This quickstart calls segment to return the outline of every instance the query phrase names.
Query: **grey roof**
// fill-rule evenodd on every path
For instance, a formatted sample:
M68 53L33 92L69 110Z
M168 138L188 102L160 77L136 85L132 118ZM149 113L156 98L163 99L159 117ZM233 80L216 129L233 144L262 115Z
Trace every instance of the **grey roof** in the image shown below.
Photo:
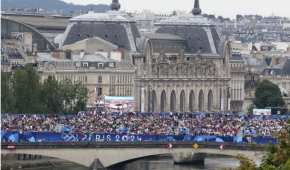
M84 39L91 37L99 37L114 44L119 46L120 48L124 48L131 51L131 47L127 32L125 26L119 23L94 22L88 23L78 22L74 24L73 24L71 28L68 32L67 36L64 41L64 45L71 44ZM136 38L140 36L138 31L134 24L132 23L127 26L130 26L129 29L132 28L132 32L134 40L136 42Z
M287 60L284 65L282 69L282 73L285 75L290 75L290 59L287 59Z
M159 33L145 33L141 35L146 36L144 37L148 38L152 40L183 40L184 42L184 39L179 36L173 34Z
M176 35L182 37L186 42L186 47L185 52L192 53L207 53L205 54L214 53L218 53L219 49L220 39L215 28L211 26L188 25L187 25L163 25L155 32L160 33L164 33Z
M221 39L217 31L217 29L216 29L212 27L210 28L214 43L216 48L217 48L217 52L221 53L219 52L221 52L218 47L219 47L220 44L222 40Z
M130 23L130 25L132 32L133 36L135 39L141 37L140 33L135 23Z
M153 51L153 52L162 53L178 53L183 52L186 46L185 41L183 40L164 39L154 39L152 40L151 40Z
M142 38L139 44L139 50L144 52L144 50L146 39L148 40L152 43L153 53L155 52L158 53L179 53L185 49L186 45L185 40L179 36L171 34L161 33L143 33L142 36Z

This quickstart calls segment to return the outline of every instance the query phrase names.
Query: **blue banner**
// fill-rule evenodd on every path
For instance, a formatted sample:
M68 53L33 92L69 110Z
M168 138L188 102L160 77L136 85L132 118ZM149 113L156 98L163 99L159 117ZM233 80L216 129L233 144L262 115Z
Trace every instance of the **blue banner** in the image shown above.
M4 142L21 143L50 142L144 142L148 141L155 142L176 142L180 141L195 142L216 142L220 143L224 142L243 143L249 143L266 144L270 143L274 144L278 143L276 139L271 137L253 137L253 138L238 136L233 137L231 136L224 136L202 135L196 135L196 136L184 134L185 135L139 135L117 134L78 134L66 133L38 132L26 132L22 133L18 132L1 132L1 141Z

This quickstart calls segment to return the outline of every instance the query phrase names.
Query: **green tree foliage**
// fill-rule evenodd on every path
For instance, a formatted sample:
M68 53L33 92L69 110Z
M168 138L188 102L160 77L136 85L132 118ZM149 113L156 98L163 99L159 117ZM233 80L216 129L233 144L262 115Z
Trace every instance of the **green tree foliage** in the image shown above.
M53 77L51 76L49 76L44 82L42 86L42 92L41 99L43 103L45 113L46 112L55 113L59 113L63 111L63 96L61 95L62 93L59 82Z
M87 88L85 88L83 84L79 83L75 84L75 106L73 111L75 112L79 110L84 110L86 106L87 100L88 99L87 96L88 92Z
M70 80L66 80L62 82L61 90L62 92L64 108L64 113L76 112L79 110L84 110L86 105L87 99L87 90L81 83L77 83L73 84Z
M68 80L62 82L58 82L53 76L50 76L42 83L38 74L36 70L30 65L28 65L23 68L17 69L13 74L3 73L1 71L1 93L2 91L1 100L2 104L0 109L4 112L27 113L51 113L55 114L60 113L75 113L79 111L84 110L86 105L87 99L87 90L82 84L78 82L74 83Z
M2 112L5 112L12 111L14 110L9 110L14 107L15 103L14 97L13 96L12 81L12 77L11 73L3 72L1 72L1 108Z
M255 92L255 96L254 103L257 108L262 109L267 108L265 107L280 108L285 108L285 103L282 96L281 92L278 86L274 84L268 80L263 80L263 81L259 83L257 87Z
M13 86L15 102L15 111L19 113L40 113L42 110L42 106L39 99L41 90L41 85L38 74L37 73L31 65L26 65L23 69L19 69L15 71L13 79Z
M286 170L290 170L290 122L289 120L287 129L282 130L279 136L278 137L278 144L276 145L271 145L268 149L267 153L266 154L263 158L261 166L258 168L256 168L254 162L242 156L237 156L240 161L240 167L236 169L239 170Z
M251 104L247 109L247 114L251 115L252 113L253 115L253 109L255 108L254 104Z
M257 170L255 163L253 161L242 155L238 155L237 158L239 161L240 159L240 167L239 167L235 170Z
M290 127L290 122L288 122L289 126L287 128L289 129L286 129L282 130L278 138L279 143L277 145L271 146L269 148L267 153L263 159L262 164L260 169L263 170L289 170L290 160L290 130L289 125Z

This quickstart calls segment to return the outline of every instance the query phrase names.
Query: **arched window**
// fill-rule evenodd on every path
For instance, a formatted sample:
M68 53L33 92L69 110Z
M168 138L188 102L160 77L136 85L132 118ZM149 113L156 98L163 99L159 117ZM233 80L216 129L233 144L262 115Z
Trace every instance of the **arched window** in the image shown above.
M190 112L194 112L195 110L195 97L193 89L190 93L189 98L189 110Z
M156 112L156 101L157 103L156 96L156 92L153 90L150 95L149 98L149 111L152 112Z
M180 112L185 112L185 93L183 89L180 95Z
M212 111L213 99L213 94L211 89L208 94L208 111Z
M174 89L171 93L170 100L170 111L172 112L176 112L176 95Z
M198 98L198 103L199 111L202 111L200 112L204 111L204 94L202 90L200 90Z
M161 112L165 112L166 108L166 92L163 90L161 94L160 105L160 110Z

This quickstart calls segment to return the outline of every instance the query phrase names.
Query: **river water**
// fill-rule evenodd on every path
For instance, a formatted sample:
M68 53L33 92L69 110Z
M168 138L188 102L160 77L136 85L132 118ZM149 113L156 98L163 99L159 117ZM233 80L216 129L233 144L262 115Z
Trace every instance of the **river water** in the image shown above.
M127 163L123 164L116 165L115 167L111 167L109 170L217 170L224 169L235 168L239 166L239 161L233 158L219 157L209 157L205 159L205 163L203 166L199 165L180 165L174 164L172 158L168 157L154 157L150 158L142 159Z

